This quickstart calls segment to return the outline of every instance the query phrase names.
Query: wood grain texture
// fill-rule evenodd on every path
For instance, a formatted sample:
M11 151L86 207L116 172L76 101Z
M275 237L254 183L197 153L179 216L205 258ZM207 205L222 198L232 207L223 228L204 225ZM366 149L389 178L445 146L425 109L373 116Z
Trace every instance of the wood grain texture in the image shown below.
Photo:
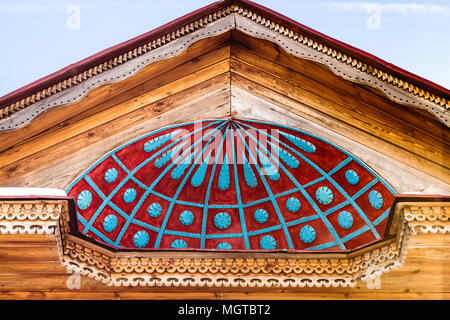
M449 140L450 133L447 127L434 119L428 112L415 108L411 108L396 104L388 99L376 89L366 86L361 85L342 79L330 72L326 67L306 59L301 59L289 54L276 44L271 42L251 37L235 30L231 32L231 42L234 47L241 47L261 58L268 60L278 65L283 66L320 83L328 87L345 96L354 97L368 103L387 114L391 114L397 117L399 121L404 121L423 131L431 134L437 138L441 138L444 142ZM235 56L235 48L233 48L233 56Z
M20 145L2 152L0 155L0 168L15 162L56 144L69 139L88 130L96 127L151 104L173 94L181 91L229 71L229 60L226 58L222 60L191 74L185 76L132 99L116 105L106 110L101 111L90 117L85 118L72 124L59 129ZM225 58L221 55L220 58Z
M365 283L359 283L353 288L301 288L281 289L273 288L269 289L248 288L241 290L234 288L196 288L159 288L137 287L110 287L82 275L79 289L68 289L66 281L70 275L59 263L59 258L55 240L52 236L36 235L1 235L0 240L0 299L448 299L450 295L450 242L442 235L424 235L411 239L404 267L390 272L381 276L381 289L368 289Z
M268 121L273 121L280 124L298 128L318 136L339 146L358 157L372 168L394 187L396 191L401 193L410 192L430 194L448 194L450 190L448 182L448 174L438 166L438 172L444 180L437 179L427 174L423 168L424 164L417 164L418 159L414 155L410 155L409 162L397 160L390 154L397 151L389 144L382 144L378 138L364 133L333 118L320 110L315 110L286 96L276 93L258 84L236 75L232 75L232 98L233 114L240 117Z
M369 115L365 114L358 115L350 109L334 102L326 98L313 94L280 78L276 78L251 66L232 60L231 63L231 69L233 76L233 83L238 81L243 78L251 81L304 105L322 112L344 123L357 128L366 136L370 135L377 138L379 145L385 145L392 150L388 155L394 155L393 157L408 163L413 159L421 163L421 167L428 167L432 170L440 170L445 172L441 179L448 175L448 171L445 169L449 167L450 156L447 156L446 147L442 145L442 147L427 145L419 140L409 139L398 130L389 129L379 122L372 122ZM240 76L240 78L234 77L234 75Z
M41 115L33 122L19 130L0 133L0 151L5 150L11 146L23 143L25 140L34 139L39 136L69 125L88 116L106 109L168 83L208 65L208 61L217 61L216 57L222 54L229 57L229 32L219 36L199 41L191 45L182 53L176 57L152 63L134 75L122 81L106 84L91 91L81 101L54 109L48 111ZM220 49L215 55L214 52Z
M119 117L100 126L96 126L65 141L8 166L0 171L0 186L50 186L63 189L79 174L95 161L109 151L131 140L161 127L182 122L188 117L193 120L209 118L224 118L230 116L230 107L229 74L225 73L216 77L167 97L130 113ZM75 153L71 151L79 150Z

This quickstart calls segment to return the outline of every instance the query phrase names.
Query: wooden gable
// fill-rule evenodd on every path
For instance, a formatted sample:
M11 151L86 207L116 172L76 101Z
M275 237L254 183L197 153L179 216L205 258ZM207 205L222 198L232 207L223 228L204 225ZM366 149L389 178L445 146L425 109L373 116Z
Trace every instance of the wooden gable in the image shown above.
M0 187L47 187L64 189L89 166L108 152L125 143L164 126L204 119L250 119L268 121L297 128L327 140L357 156L387 181L399 193L449 195L449 168L448 91L383 66L380 62L332 42L258 7L243 1L224 1L179 20L168 29L159 30L134 43L127 43L122 50L101 56L102 61L88 62L77 69L56 77L54 83L46 81L34 91L27 89L13 98L3 99L0 139ZM44 235L9 235L0 235L0 293L1 297L48 298L138 298L179 297L180 292L169 288L150 292L144 288L109 288L87 277L82 277L81 292L68 290L66 269L60 265L56 240ZM283 288L273 288L270 297L291 298L324 296L364 298L369 297L446 297L447 289L442 279L448 275L445 269L448 259L447 222L448 206L442 204L443 232L432 235L420 235L408 243L408 259L404 268L388 273L380 291L372 291L363 286L352 288L291 288L286 295ZM201 293L185 288L182 297L227 298L268 298L261 288L245 289L248 294L244 295L242 289L204 289ZM426 259L435 261L431 266Z

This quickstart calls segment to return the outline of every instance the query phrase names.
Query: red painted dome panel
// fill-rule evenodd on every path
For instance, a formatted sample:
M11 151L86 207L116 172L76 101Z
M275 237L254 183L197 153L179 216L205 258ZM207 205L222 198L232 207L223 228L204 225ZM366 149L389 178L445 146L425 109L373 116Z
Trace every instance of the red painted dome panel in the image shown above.
M190 123L163 128L117 148L100 159L72 183L67 190L68 194L76 198L78 227L80 232L111 247L127 249L204 249L227 250L302 250L345 251L360 248L383 238L395 191L372 170L354 156L322 139L296 129L265 122L235 119L231 120L210 120Z

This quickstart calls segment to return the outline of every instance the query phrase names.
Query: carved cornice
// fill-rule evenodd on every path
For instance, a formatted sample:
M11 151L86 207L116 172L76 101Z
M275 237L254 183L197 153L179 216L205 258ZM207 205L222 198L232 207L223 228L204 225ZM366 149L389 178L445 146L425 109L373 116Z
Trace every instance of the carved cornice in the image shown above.
M76 241L68 241L61 262L69 269L103 282L108 285L121 286L152 285L161 286L186 286L249 287L322 287L355 286L358 280L366 280L372 277L378 276L402 265L406 251L405 242L407 238L407 230L402 223L401 231L396 238L373 248L368 248L349 255L319 254L304 254L300 256L284 257L280 254L264 254L257 258L252 257L258 254L247 254L240 257L233 257L233 253L222 255L218 253L209 253L195 254L183 253L178 257L172 252L159 257L148 255L118 255L111 256L99 251L95 251Z
M17 201L0 201L0 234L36 234L54 234L60 217L66 204L58 200Z
M14 130L21 127L47 109L57 106L70 104L85 96L87 90L91 90L98 85L119 80L115 77L105 79L82 90L74 97L68 99L64 96L60 99L53 101L46 100L50 97L82 83L92 78L133 60L157 49L164 47L178 39L205 28L213 23L231 15L238 15L264 28L315 52L321 55L315 58L306 56L300 56L327 65L334 73L348 80L365 84L376 88L387 95L391 100L427 110L448 127L448 116L447 111L450 107L450 101L443 97L438 96L410 83L330 47L292 30L271 20L238 5L232 5L217 11L155 39L88 69L18 101L10 104L0 109L0 120L9 118L14 114L39 102L46 102L35 108L17 123L0 123L0 131ZM140 65L131 67L127 76L135 73ZM233 27L242 31L245 27L236 22ZM283 42L269 38L267 39L285 47ZM183 51L176 48L177 55ZM198 40L190 39L189 44ZM350 74L344 70L353 70ZM288 50L292 54L296 54L292 50ZM164 56L160 59L168 58L169 56ZM170 56L175 56L174 51ZM150 63L158 60L151 60Z
M0 200L0 229L2 234L26 234L42 233L55 235L60 255L60 262L69 269L107 284L117 286L234 287L344 287L355 286L358 280L368 281L403 265L406 255L406 250L410 228L414 234L432 232L449 233L448 220L450 209L449 202L398 202L393 211L384 240L353 252L346 253L310 252L288 253L254 252L249 253L237 252L201 251L113 251L106 246L93 242L88 237L83 238L70 234L75 222L70 220L69 210L75 206L71 204L72 199L50 200ZM425 221L428 227L421 227Z

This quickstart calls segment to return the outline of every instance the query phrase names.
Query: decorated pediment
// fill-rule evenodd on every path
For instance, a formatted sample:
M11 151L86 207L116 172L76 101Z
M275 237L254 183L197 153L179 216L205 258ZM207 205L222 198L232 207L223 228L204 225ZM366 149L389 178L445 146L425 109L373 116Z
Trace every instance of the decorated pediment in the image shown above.
M52 235L53 265L95 279L94 285L129 286L225 288L269 288L357 287L362 279L371 289L382 274L403 268L408 247L425 247L410 240L410 236L434 235L439 241L449 233L449 171L448 90L248 1L219 1L163 27L102 52L10 94L0 99L0 187L0 216L0 234L7 236ZM14 238L7 246L14 248L23 240Z

